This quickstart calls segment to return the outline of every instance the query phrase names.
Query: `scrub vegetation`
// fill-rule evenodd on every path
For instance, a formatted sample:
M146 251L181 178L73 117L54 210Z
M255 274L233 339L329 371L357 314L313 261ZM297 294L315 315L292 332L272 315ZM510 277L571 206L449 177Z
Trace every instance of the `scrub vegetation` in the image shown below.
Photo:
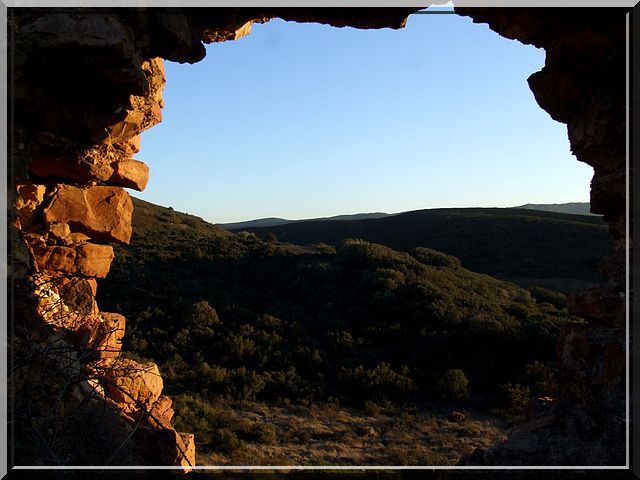
M103 309L123 313L129 318L123 346L129 356L157 361L165 382L165 392L174 398L177 427L197 434L200 463L324 464L451 464L476 447L490 444L501 436L530 397L544 395L544 365L553 360L558 335L564 323L581 320L567 315L564 294L538 287L526 288L465 269L458 258L425 245L405 252L359 239L344 239L336 245L301 246L282 243L273 238L262 240L252 233L230 233L189 215L135 200L132 245L118 248L108 282L101 284L97 299Z

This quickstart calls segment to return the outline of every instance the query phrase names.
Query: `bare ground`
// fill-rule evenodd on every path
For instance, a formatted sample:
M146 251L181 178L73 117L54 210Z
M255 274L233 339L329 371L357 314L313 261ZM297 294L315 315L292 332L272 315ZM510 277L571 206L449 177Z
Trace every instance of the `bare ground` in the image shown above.
M453 409L441 408L437 411L417 411L409 409L372 407L362 411L329 405L320 407L278 407L257 403L245 403L239 406L228 405L224 412L230 427L222 439L208 443L200 438L198 465L381 465L386 466L409 465L455 465L462 455L472 452L476 447L488 447L505 438L506 426L504 421L480 412L467 409L455 420L451 414ZM242 433L253 432L253 437Z

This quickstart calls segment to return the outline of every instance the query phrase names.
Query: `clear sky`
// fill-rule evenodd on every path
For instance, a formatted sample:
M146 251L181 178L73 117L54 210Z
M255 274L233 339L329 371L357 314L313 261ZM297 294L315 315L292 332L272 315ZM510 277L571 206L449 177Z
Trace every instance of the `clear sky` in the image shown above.
M502 38L485 26L456 15L411 15L404 30L361 30L275 21L253 26L252 34L237 41L209 45L205 60L193 65L166 62L163 122L143 134L138 158L150 165L151 175L146 191L135 196L219 223L271 217L295 219L374 211L392 212L441 207L490 206L588 201L592 168L577 161L570 152L565 125L555 122L537 105L525 79L544 65L544 51Z

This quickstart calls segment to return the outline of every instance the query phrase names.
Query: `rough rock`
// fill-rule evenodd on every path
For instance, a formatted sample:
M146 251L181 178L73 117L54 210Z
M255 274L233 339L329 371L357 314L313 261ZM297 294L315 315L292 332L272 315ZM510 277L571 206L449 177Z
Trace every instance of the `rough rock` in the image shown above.
M183 467L187 471L191 470L188 467L196 465L196 457L195 438L194 434L190 433L186 433L180 432L179 435L182 442L181 450L180 455L179 465ZM179 442L176 443L179 445Z
M57 180L70 180L85 184L95 183L99 181L106 184L130 188L140 191L144 190L148 179L148 167L142 162L119 155L112 155L116 160L110 162L111 158L102 159L95 155L98 159L90 157L74 162L38 156L29 164L29 171L38 178L43 179L48 177Z
M126 325L126 318L120 314L104 312L93 312L92 314L80 317L76 323L69 328L73 342L77 349L82 352L84 360L93 362L97 371L110 370L115 367L121 366L120 354Z
M565 402L578 403L589 409L593 408L604 410L616 402L616 397L622 393L622 380L624 376L625 359L623 337L619 331L604 327L599 327L586 323L570 322L562 330L557 348L557 365L549 371L550 380L548 386L552 395L561 399Z
M142 132L142 124L145 117L143 112L136 110L126 110L124 118L109 128L109 142L112 144L116 144L127 140L132 137L137 136Z
M202 39L204 43L212 43L236 40L245 36L251 32L251 27L254 22L252 19L252 21L248 21L236 29L222 30L215 30L205 29L202 34Z
M188 472L196 465L195 446L195 438L193 434L177 432L173 427L168 424L164 424L160 425L152 420L150 416L145 416L141 419L139 427L135 432L135 437L145 452L145 456L157 465L174 465L183 467L183 472Z
M161 395L153 405L150 411L148 420L150 425L156 428L162 428L171 429L171 421L174 415L174 411L172 407L172 401L168 396Z
M39 271L54 271L63 272L72 275L91 277L104 278L107 274L114 256L113 249L111 246L85 243L75 247L55 246L36 246L32 247L35 263Z
M76 273L77 269L75 263L76 252L74 248L54 246L50 247L33 246L32 250L34 257L34 261L38 271L61 271L69 273Z
M97 312L97 308L95 300L95 293L91 284L87 279L81 278L68 279L64 278L57 281L60 294L64 304L77 313L84 315L89 315Z
M71 230L68 224L64 223L54 223L49 226L49 236L65 244L73 243L71 236Z
M17 214L17 219L20 228L26 228L33 223L34 216L37 210L43 201L47 186L35 184L31 182L17 182L16 187L17 193L15 201L15 206Z
M625 324L624 293L615 288L597 287L584 292L569 295L567 299L569 310L574 314L598 325L610 326L616 328L623 328Z
M131 159L112 164L113 172L109 179L110 182L119 185L141 191L145 189L149 178L149 168L145 163Z
M76 265L78 274L89 277L104 278L108 272L112 261L114 257L113 248L108 245L100 245L89 243L84 243L75 247L76 253Z
M115 313L101 312L101 320L98 324L96 329L92 332L91 347L99 353L99 358L102 360L115 358L120 355L122 344L122 340L125 334L126 318L122 315Z
M93 48L109 47L114 49L113 54L125 57L134 55L132 34L116 17L109 15L99 15L94 13L86 15L69 15L58 13L51 13L37 18L34 22L22 27L22 33L40 48L64 48L77 45Z
M125 190L115 187L97 186L82 188L64 185L60 186L51 203L44 211L44 217L47 224L58 223L66 223L75 231L79 231L96 240L111 241L126 243L130 242L131 232L131 218L133 206L129 195Z
M152 58L144 61L141 66L147 81L147 94L140 96L131 96L129 100L132 107L137 113L136 121L139 121L139 132L149 129L162 121L162 109L164 105L162 94L166 81L163 60L159 58ZM118 146L132 153L139 151L140 143L140 135L131 133L136 130L130 130L128 136L121 139Z
M20 33L21 43L14 56L14 68L18 74L14 96L20 121L27 124L35 131L55 132L75 141L98 143L108 141L107 127L116 123L124 118L124 112L115 107L126 105L131 95L144 95L148 83L141 67L140 52L136 48L133 30L118 16L102 11L86 11L74 14L63 11L48 10L37 15L30 11L21 17Z
M74 244L85 243L91 240L92 239L88 236L82 233L78 232L72 232L69 236L70 242Z
M150 409L155 401L159 398L163 388L163 382L156 364L152 363L141 364L133 360L127 359L121 359L106 372L107 378L106 391L111 398L120 405L125 412L133 412L141 408Z
M58 158L35 154L29 164L29 171L31 175L40 178L50 177L56 179L74 180L80 182L89 182L96 178L104 176L100 169L86 162L75 162L69 159L65 160Z
M40 132L36 136L36 141L32 148L33 152L28 168L31 175L43 179L73 181L85 184L94 184L98 182L143 190L148 176L148 167L141 162L132 159L131 155L139 151L140 132L144 123L146 128L151 125L150 113L136 110L131 112L123 122L131 122L135 119L136 127L128 127L121 125L121 130L129 128L137 132L129 136L120 131L118 138L109 137L113 143L100 145L78 145L66 138L49 133ZM145 103L141 102L140 109L146 108Z

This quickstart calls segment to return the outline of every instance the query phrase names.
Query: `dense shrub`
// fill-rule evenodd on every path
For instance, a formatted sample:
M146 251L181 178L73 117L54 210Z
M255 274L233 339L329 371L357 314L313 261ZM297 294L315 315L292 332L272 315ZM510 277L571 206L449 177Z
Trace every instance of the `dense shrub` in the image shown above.
M461 266L461 261L457 258L439 251L424 247L417 247L412 254L417 260L426 265L455 268Z
M506 383L500 386L503 396L505 402L509 407L515 411L519 411L524 409L530 399L530 388L519 384Z
M459 369L450 369L445 371L438 384L438 388L443 398L450 400L459 401L468 399L470 394L469 382L464 372Z
M367 398L371 398L375 400L385 400L387 399L396 400L405 396L414 389L414 383L409 374L408 369L404 367L400 369L400 373L396 373L387 363L383 362L371 369L367 369L361 365L354 368L343 368L338 375L338 382L342 387L342 392L348 392L352 399L363 400Z
M545 288L539 287L532 287L528 290L538 303L542 303L546 302L554 306L556 309L561 310L565 309L567 305L567 300L566 295Z
M135 355L158 362L170 393L189 393L206 399L215 394L243 400L286 401L302 404L335 398L348 405L390 401L405 402L414 396L431 398L440 391L447 399L467 398L470 384L476 389L499 395L498 385L517 382L538 391L540 377L527 373L526 365L552 360L559 330L569 317L551 304L560 298L539 289L527 291L512 284L465 270L455 258L428 248L417 248L412 255L362 240L345 240L334 254L329 247L317 250L280 243L267 244L251 234L234 235L189 217L184 221L179 213L164 210L168 223L134 220L134 239L129 247L116 247L117 256L108 282L101 287L100 305L124 313L128 320L125 347ZM465 382L443 378L442 372L463 368Z

